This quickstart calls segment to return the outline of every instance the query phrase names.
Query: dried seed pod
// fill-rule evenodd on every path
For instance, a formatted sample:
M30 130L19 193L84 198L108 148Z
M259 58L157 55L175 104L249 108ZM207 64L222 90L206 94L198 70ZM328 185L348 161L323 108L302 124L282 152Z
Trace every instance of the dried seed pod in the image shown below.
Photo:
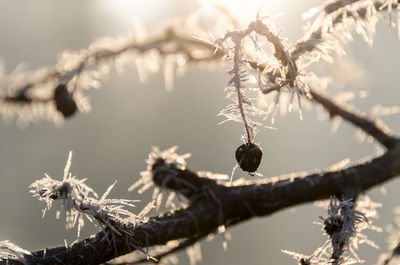
M56 105L57 110L65 117L63 118L69 117L75 113L77 109L77 106L72 94L68 91L66 85L64 84L59 84L55 90L54 97Z
M242 170L249 172L250 175L254 176L254 171L255 173L257 169L260 164L262 157L262 152L261 150L256 144L252 143L247 143L238 147L235 153L236 160Z

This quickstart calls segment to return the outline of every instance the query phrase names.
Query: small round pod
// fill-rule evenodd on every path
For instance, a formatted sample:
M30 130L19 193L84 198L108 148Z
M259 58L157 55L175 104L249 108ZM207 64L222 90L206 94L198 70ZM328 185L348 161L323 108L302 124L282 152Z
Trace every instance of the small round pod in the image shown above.
M235 154L236 160L240 167L243 171L249 172L250 175L254 176L254 174L259 166L262 158L262 152L260 148L260 147L253 143L246 143L244 144L243 144L237 148Z
M69 92L65 84L59 84L56 88L54 93L54 97L56 105L57 110L66 118L72 116L77 110L77 105L73 97L72 93Z

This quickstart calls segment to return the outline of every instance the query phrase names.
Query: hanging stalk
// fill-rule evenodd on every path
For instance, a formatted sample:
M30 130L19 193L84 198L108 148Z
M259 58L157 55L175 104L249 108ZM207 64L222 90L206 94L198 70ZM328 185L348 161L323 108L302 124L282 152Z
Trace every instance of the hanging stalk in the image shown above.
M240 54L241 42L241 38L239 34L235 34L235 35L231 37L235 44L234 54L233 61L233 69L232 69L234 76L234 85L236 90L238 101L238 105L243 122L244 123L247 136L248 143L252 143L252 136L251 129L248 124L246 116L243 105L243 99L244 97L242 93L241 87L240 66Z

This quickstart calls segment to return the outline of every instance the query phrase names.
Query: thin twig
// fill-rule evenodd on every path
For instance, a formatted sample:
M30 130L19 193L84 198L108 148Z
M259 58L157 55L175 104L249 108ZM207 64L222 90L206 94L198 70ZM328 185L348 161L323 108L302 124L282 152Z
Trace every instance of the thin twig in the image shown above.
M172 54L184 54L189 62L214 61L223 56L222 51L214 52L215 48L210 44L204 41L198 39L177 34L172 28L166 30L165 35L155 39L142 42L131 41L122 46L115 49L105 48L97 49L93 51L87 50L88 54L81 59L75 66L75 67L67 71L51 70L44 76L39 79L14 89L16 95L27 95L28 91L40 85L56 80L58 84L60 80L64 83L67 83L82 72L86 68L116 57L128 51L136 51L139 53L144 53L151 50L157 50L160 54L164 56ZM193 53L189 47L201 48L203 52L204 50L209 52L200 56ZM1 101L6 101L11 102L16 101L16 97L9 96L7 97L0 98ZM178 44L175 49L168 48L169 44ZM7 91L7 87L1 87L2 90Z
M338 103L333 101L328 97L319 92L318 93L315 89L311 89L310 92L314 101L322 105L329 113L331 117L335 116L339 116L358 127L368 134L374 138L388 149L393 148L398 141L393 132L379 120L374 121L369 119L369 118L353 108Z
M232 40L233 40L235 44L233 62L233 67L232 71L234 75L234 83L237 95L238 103L238 105L243 122L244 123L248 141L248 143L252 143L253 134L250 131L246 115L246 113L244 110L243 96L241 82L240 68L241 62L240 58L241 42L241 38L239 33L238 33L234 35L233 34Z

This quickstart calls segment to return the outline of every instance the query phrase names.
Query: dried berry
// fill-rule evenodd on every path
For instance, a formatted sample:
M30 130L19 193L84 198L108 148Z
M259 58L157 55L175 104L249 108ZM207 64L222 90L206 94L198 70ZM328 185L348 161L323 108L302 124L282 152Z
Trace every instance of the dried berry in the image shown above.
M72 115L76 112L77 108L77 106L72 94L68 91L66 85L62 84L59 84L55 90L54 97L56 105L57 110L61 113L62 113L64 117L68 117Z
M259 166L262 158L262 152L261 150L256 144L252 143L247 143L238 147L235 153L235 156L238 163L241 169L245 171L249 172L250 175L254 175L254 174Z

